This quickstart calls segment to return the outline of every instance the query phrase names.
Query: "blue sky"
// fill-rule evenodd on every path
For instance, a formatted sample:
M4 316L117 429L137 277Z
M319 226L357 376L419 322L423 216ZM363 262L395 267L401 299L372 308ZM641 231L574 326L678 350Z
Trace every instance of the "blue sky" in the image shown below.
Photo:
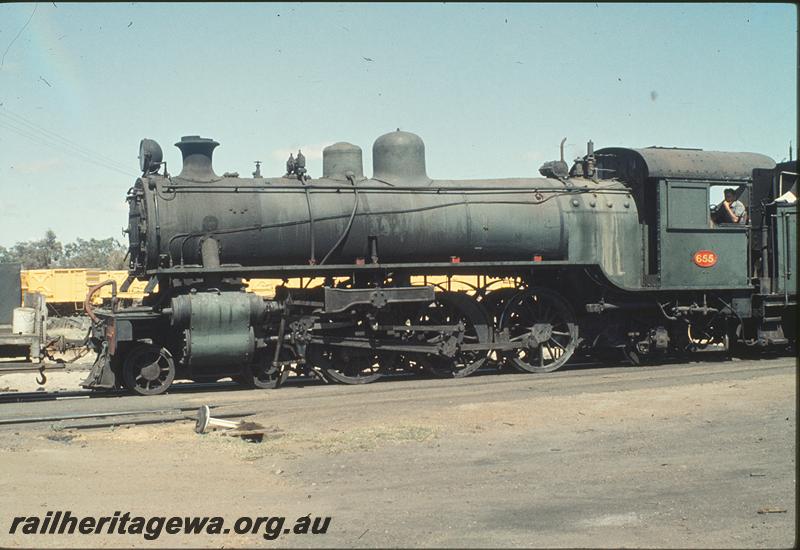
M365 174L371 174L371 145L375 138L398 127L419 134L426 143L428 173L433 178L535 177L542 162L557 158L559 141L566 136L568 161L583 152L589 138L599 147L663 145L765 153L779 161L788 156L788 142L797 136L797 11L793 4L212 4L64 4L57 2L0 4L0 212L0 246L39 237L50 227L63 239L116 236L127 222L124 196L137 174L137 145L143 136L158 140L173 171L179 170L180 154L173 144L183 135L198 134L219 140L214 169L250 175L254 160L262 160L264 175L282 174L287 153L303 147L312 177L321 173L321 148L336 141L350 141L364 148Z

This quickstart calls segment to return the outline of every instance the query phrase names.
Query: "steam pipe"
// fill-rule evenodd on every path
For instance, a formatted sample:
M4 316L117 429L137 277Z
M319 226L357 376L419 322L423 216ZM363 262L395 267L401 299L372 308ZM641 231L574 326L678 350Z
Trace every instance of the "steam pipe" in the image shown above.
M112 279L108 279L90 288L84 301L84 309L88 316L94 323L98 323L99 321L93 310L91 303L92 298L97 291L103 287L108 285L112 285L112 311L116 311L117 297L117 285L116 281Z

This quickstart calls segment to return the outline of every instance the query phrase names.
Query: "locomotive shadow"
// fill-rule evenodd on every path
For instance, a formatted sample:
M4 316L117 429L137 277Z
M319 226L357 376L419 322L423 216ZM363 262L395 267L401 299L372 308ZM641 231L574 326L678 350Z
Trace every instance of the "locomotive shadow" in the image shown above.
M556 371L560 373L619 368L643 369L654 367L678 364L721 363L731 362L738 357L722 351L709 351L686 357L666 357L637 365L624 358L621 353L619 359L593 360L587 357L579 357L572 360ZM227 391L250 391L254 389L241 386L233 381L224 380L214 383L179 382L171 386L166 393L193 393ZM474 379L489 378L511 374L528 374L535 378L555 373L525 373L507 365L489 365L474 372L468 378ZM304 388L325 386L340 387L348 385L331 382L325 382L315 377L305 376L290 376L278 390L295 390ZM369 384L389 384L400 381L421 381L450 380L428 375L421 375L413 373L390 373ZM789 353L775 353L773 357L781 357L792 355Z
M773 351L767 355L761 355L749 350L734 354L722 351L708 351L694 354L689 357L681 357L669 356L638 365L633 364L622 356L618 359L594 360L587 356L575 357L559 369L551 373L524 373L504 364L492 364L481 368L468 377L472 379L489 379L507 374L528 374L534 379L558 373L562 373L621 368L642 369L679 364L724 363L756 357L760 359L772 359L796 355L792 349ZM205 382L177 381L164 394L189 394L254 391L235 382L223 379L217 382ZM38 401L67 397L109 398L130 395L124 390L94 391L57 392L51 396L40 393L32 393L31 397ZM278 390L296 390L308 387L319 387L323 386L340 387L347 385L323 381L315 377L307 376L290 376ZM412 373L390 373L377 380L371 384L389 384L400 381L420 381L449 380ZM0 394L0 403L24 401L27 394Z

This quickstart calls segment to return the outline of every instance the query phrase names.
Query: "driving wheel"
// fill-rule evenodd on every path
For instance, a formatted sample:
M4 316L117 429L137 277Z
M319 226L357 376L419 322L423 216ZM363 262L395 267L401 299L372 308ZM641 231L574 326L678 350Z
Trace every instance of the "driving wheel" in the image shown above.
M339 383L353 385L371 383L381 378L394 363L397 354L392 352L332 346L326 346L318 344L308 345L307 354L310 363L319 368L328 379Z
M578 327L572 308L561 296L552 290L541 288L534 288L521 291L507 302L499 323L499 330L508 329L509 340L513 342L522 342L524 346L505 353L512 365L522 371L536 373L553 371L564 365L574 353L578 340Z
M247 365L243 367L243 373L231 378L236 382L243 386L250 388L267 389L274 389L280 387L288 377L290 370L289 366L277 366L273 365L275 349L274 345L265 348L257 353L253 364ZM294 353L288 348L283 346L279 355L280 362L290 361L294 359Z
M491 340L490 322L485 311L474 299L463 293L451 292L437 292L435 301L421 309L417 314L412 324L419 326L431 325L431 330L418 329L415 339L436 349L438 353L416 354L415 361L428 373L436 377L464 377L473 373L484 364L488 356L488 350L472 350L464 349L464 345L477 344L488 344ZM444 330L437 328L444 326L461 328Z

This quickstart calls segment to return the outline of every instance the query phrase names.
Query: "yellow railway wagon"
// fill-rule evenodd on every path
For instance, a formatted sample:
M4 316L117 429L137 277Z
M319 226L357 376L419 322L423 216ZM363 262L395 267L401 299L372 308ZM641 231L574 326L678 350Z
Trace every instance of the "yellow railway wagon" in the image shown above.
M122 270L95 270L77 268L21 270L22 295L33 292L43 294L47 304L60 315L67 315L82 312L85 298L89 288L108 279L116 280L119 289L127 277L129 272ZM503 279L494 279L481 276L466 276L449 279L445 276L414 276L410 282L414 285L435 285L444 290L472 292L488 285L493 289L513 286L512 281ZM293 278L286 281L279 279L260 279L255 278L243 280L249 291L265 298L274 297L276 287L285 284L290 287L310 288L322 285L325 279ZM146 281L135 280L127 291L118 293L118 298L136 301L143 299ZM111 286L105 286L94 296L93 304L98 305L111 297Z
M120 270L114 271L92 270L77 268L21 270L21 286L23 297L27 293L38 293L44 296L48 305L58 313L63 315L70 314L83 310L83 303L89 288L108 279L114 279L120 285L124 282L128 275L127 271ZM141 299L147 282L135 281L128 292L118 294L121 298L136 299ZM111 287L104 287L94 298L93 303L98 304L102 303L103 299L111 297Z

